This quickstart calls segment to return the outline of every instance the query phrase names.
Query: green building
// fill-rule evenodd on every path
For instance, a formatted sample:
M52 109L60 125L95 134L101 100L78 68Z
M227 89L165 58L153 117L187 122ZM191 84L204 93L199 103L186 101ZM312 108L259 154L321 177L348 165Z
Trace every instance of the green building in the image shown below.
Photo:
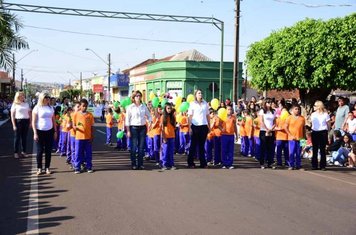
M158 95L159 95L169 92L170 96L174 97L179 96L185 97L189 94L193 94L196 89L201 89L205 100L209 101L213 98L219 98L219 84L220 62L212 61L200 61L184 60L176 61L173 55L172 60L165 60L138 67L130 71L130 90L140 90L143 94L145 102L147 101L150 93L153 92ZM223 88L222 97L225 101L226 98L233 98L233 62L224 62L223 81ZM242 88L242 62L239 65L239 94L241 94Z

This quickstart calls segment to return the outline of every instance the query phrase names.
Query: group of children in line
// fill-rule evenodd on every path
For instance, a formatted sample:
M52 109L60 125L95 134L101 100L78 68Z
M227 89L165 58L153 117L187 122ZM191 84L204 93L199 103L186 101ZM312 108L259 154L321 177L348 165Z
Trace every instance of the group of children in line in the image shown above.
M55 112L55 116L58 130L60 130L57 140L54 144L54 147L61 157L66 157L66 162L77 175L85 170L89 173L93 173L92 162L92 142L94 137L93 133L94 117L90 112L87 112L88 102L85 98L79 101L81 102L74 102L72 107L56 107Z

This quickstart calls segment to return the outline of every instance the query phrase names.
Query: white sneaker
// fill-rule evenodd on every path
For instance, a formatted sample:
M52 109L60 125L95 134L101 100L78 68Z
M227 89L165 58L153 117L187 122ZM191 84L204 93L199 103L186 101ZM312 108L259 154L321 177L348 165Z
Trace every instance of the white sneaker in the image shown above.
M223 166L222 169L226 169L226 166Z
M230 166L229 169L234 169L234 166Z
M173 166L169 169L172 170L176 170L178 169L174 166Z
M46 174L49 175L51 174L51 172L49 168L46 168Z
M340 166L341 164L337 161L335 161L334 164L336 166Z
M36 174L37 175L43 174L42 173L42 169L38 168L40 169L37 169Z

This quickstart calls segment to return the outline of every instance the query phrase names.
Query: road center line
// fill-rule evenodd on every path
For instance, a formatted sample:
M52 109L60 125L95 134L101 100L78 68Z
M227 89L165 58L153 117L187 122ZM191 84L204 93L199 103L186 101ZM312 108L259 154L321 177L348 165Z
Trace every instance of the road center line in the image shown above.
M97 131L101 133L106 135L106 132L102 131L97 129Z
M39 234L39 222L38 195L38 180L37 175L34 175L34 171L35 172L37 168L36 155L32 153L32 168L30 174L31 180L30 187L29 200L28 207L27 212L28 210L27 223L27 229L26 234ZM34 140L33 147L33 152L35 149L35 142Z
M334 177L323 175L308 171L305 172L307 173L318 176L330 179L341 182L355 186L356 186L356 183L354 183L344 180L339 179Z

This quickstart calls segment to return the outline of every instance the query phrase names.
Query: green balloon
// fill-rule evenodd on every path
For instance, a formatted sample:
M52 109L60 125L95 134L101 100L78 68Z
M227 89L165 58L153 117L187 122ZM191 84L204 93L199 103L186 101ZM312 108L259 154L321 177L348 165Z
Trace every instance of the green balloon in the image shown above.
M117 121L120 117L121 116L117 113L116 114L115 112L114 117Z
M113 105L114 105L115 108L118 108L119 106L119 102L115 101Z
M124 131L120 131L116 133L118 134L115 136L119 139L123 138L124 134Z
M187 102L183 102L180 106L180 112L186 112L189 108L189 103Z
M159 98L158 97L154 97L152 100L152 106L155 108L157 108L159 104Z
M163 99L161 103L161 106L163 109L168 101L165 99Z

